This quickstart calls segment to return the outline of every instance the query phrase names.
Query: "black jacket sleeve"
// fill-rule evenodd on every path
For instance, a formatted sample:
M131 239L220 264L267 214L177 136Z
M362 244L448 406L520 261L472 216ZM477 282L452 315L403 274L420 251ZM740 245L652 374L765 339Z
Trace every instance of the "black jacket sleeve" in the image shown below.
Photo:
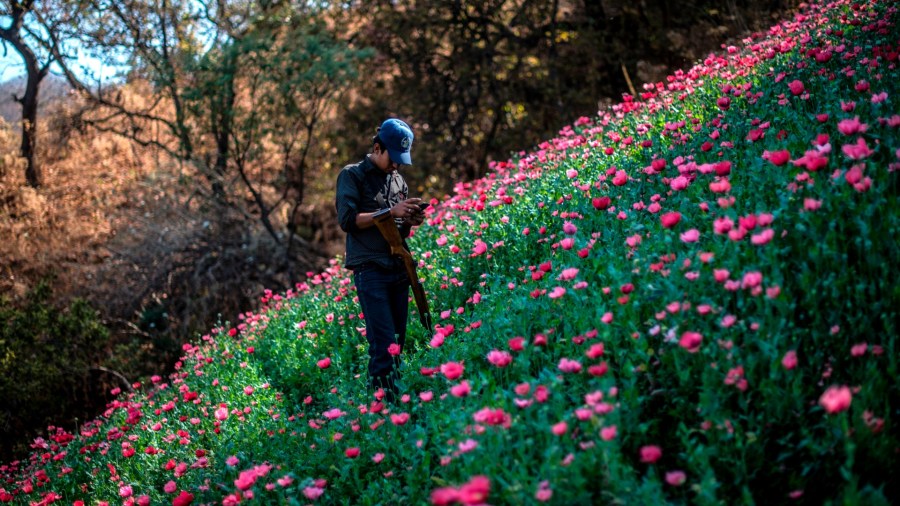
M340 172L337 182L335 202L339 224L341 229L346 233L354 232L357 230L356 221L360 206L360 202L362 198L361 191L361 186L355 174L351 170L345 169Z

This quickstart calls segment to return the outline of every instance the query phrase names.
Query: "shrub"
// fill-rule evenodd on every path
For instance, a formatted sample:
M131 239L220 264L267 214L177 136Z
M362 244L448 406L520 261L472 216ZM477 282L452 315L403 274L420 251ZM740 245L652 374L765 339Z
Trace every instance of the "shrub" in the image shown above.
M0 433L5 441L24 441L23 434L33 434L50 424L59 424L59 420L86 419L95 396L103 393L91 385L98 383L91 370L106 349L109 334L95 311L84 300L76 300L68 307L61 310L50 305L51 285L46 280L31 290L20 308L5 298L0 298L0 407ZM23 448L9 447L10 451L22 452Z

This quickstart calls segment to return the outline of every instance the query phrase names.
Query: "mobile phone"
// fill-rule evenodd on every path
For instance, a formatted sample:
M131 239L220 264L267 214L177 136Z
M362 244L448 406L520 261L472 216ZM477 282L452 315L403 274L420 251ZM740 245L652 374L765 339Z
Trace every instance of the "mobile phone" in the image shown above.
M426 202L422 202L417 204L419 208L423 211L428 208L430 204Z

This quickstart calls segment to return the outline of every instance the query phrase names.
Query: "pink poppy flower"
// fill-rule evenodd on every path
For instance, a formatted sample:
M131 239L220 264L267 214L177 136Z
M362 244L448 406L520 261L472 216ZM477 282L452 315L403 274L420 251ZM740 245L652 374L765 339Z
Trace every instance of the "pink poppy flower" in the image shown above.
M225 420L228 416L229 412L226 404L220 404L218 408L215 410L214 415L217 420L221 421Z
M238 478L234 480L234 483L237 488L242 491L245 491L251 488L255 483L259 477L257 473L252 469L241 472Z
M671 189L676 191L680 191L685 189L689 186L690 182L686 177L682 176L678 176L671 181L670 184Z
M828 162L828 158L818 150L813 149L806 152L803 157L792 161L791 163L796 166L802 166L807 170L811 172L815 172L826 166Z
M553 425L551 429L552 433L557 436L561 436L565 434L568 430L568 425L565 421L561 421L558 423Z
M508 366L512 361L512 357L509 352L497 350L495 349L488 353L487 356L488 361L494 366L502 368Z
M849 184L854 185L858 184L863 178L863 174L862 170L865 166L862 164L854 164L845 174L845 179Z
M193 501L194 495L186 491L182 490L176 498L174 498L172 502L173 506L185 506L190 505Z
M647 445L640 448L640 454L641 462L646 463L654 463L661 458L662 454L662 450L658 446L652 445Z
M324 492L325 489L313 486L308 486L303 488L303 493L306 498L310 500L317 500Z
M501 426L505 428L509 428L511 424L511 416L500 408L494 409L486 407L473 414L474 421L484 424L494 426Z
M689 243L697 242L700 237L700 232L696 229L691 229L679 235L682 242Z
M757 216L753 214L750 214L745 216L739 217L738 221L740 227L748 231L754 230L757 225Z
M852 394L848 386L831 386L820 396L819 403L828 413L833 414L849 409L852 399Z
M388 347L388 352L391 356L395 356L399 355L401 351L400 347L398 343L391 343Z
M674 486L679 486L685 483L686 479L686 474L682 471L677 470L673 471L666 472L665 479L668 484Z
M580 362L566 358L565 357L560 359L558 366L559 370L566 373L578 373L582 370L582 366Z
M592 204L595 209L600 210L605 210L609 208L611 204L611 200L610 197L594 197L592 200Z
M330 367L331 363L331 359L329 357L325 357L327 358L322 359L317 362L317 366L321 369L326 369Z
M757 234L751 235L751 243L755 245L764 245L771 241L774 236L774 229L768 228Z
M709 187L711 192L718 193L726 193L730 191L731 187L730 183L727 178L717 178L717 180L709 183ZM720 201L720 205L722 205L721 200Z
M842 147L842 151L845 156L853 160L859 160L867 158L875 152L870 149L864 138L858 137L856 144L847 144Z
M553 289L548 296L552 299L556 299L561 297L566 293L566 289L562 287L558 286L554 288Z
M524 351L524 346L525 338L521 336L517 336L508 340L508 345L511 351Z
M399 426L405 425L408 422L410 414L403 412L405 413L400 413L396 414L392 413L390 416L391 421L394 425Z
M714 232L721 235L727 233L733 229L734 223L732 219L727 216L723 216L714 220L713 224Z
M805 87L803 82L799 80L794 80L787 84L792 95L797 96L801 94L805 91Z
M804 209L808 211L815 211L821 208L822 200L819 200L807 197L808 198L804 198Z
M596 343L591 346L585 354L590 358L594 359L598 358L604 354L604 343Z
M476 239L473 247L471 257L480 256L478 255L484 254L487 250L487 244L479 239Z
M724 328L728 328L732 326L737 320L737 319L734 315L728 314L724 316L723 316L720 322L720 325Z
M471 393L471 387L467 379L451 387L450 392L454 397L465 397Z
M344 453L345 453L346 457L350 458L354 458L358 457L360 453L360 449L357 447L351 447L346 449Z
M660 219L661 223L664 228L671 228L681 221L682 215L678 212L673 211L665 214L661 215Z
M452 487L442 487L432 491L430 498L432 506L448 506L459 501L459 491Z
M696 353L700 348L703 339L702 335L696 332L684 332L681 337L679 341L679 345L689 352L692 353Z
M535 493L535 499L539 502L547 502L552 498L553 492L548 486L543 486L543 483L547 483L542 481L542 485Z
M844 135L852 135L865 132L869 126L865 123L861 123L858 116L854 117L855 118L841 120L838 124L838 130Z
M471 478L467 483L462 485L459 489L459 499L465 506L472 506L484 504L489 496L490 488L490 480L485 476L479 475Z
M606 374L608 370L608 365L606 361L604 361L599 364L595 364L588 367L588 374L595 377L600 377Z
M754 288L758 286L762 283L763 277L761 273L757 271L745 273L741 282L741 288Z
M746 228L740 227L739 228L730 230L728 234L729 239L736 242L742 240L746 235L748 231Z
M464 369L464 365L460 363L454 362L448 362L440 366L440 371L446 378L450 380L454 380L460 377L463 373Z
M573 224L573 223L569 221L565 221L563 225L563 232L568 235L573 235L577 233L577 226Z
M342 411L338 408L334 408L323 412L323 416L328 419L331 420L337 419L346 414L346 413Z
M763 159L767 160L771 163L776 166L782 166L787 163L790 159L790 153L787 149L773 152L764 151L762 157Z
M557 279L561 281L568 281L573 279L579 274L579 269L575 268L568 268L563 270L559 277Z
M610 441L616 438L617 434L617 427L613 425L614 426L603 427L600 432L601 438L605 441Z

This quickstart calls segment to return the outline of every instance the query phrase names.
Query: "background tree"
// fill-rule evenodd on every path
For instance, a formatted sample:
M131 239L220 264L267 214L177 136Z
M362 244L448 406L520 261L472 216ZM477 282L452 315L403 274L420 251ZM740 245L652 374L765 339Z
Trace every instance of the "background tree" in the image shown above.
M41 185L41 170L35 158L37 138L38 107L40 84L47 75L54 60L43 48L43 40L47 34L57 29L67 19L56 19L55 5L51 2L40 3L36 4L34 0L5 0L0 3L0 20L4 21L4 26L0 26L0 38L3 42L4 56L8 50L8 43L22 58L26 78L24 94L14 97L21 106L21 156L26 160L25 173L26 183L35 188Z
M168 2L85 0L90 4L78 27L79 46L110 65L123 68L122 79L111 83L81 78L73 69L75 55L53 39L48 47L71 84L92 106L83 112L79 121L99 132L109 132L160 150L179 167L180 180L193 194L189 202L212 218L188 248L168 253L178 258L176 271L153 277L166 280L166 315L192 322L214 320L223 303L237 310L248 305L263 288L292 287L301 273L318 268L325 255L312 243L304 204L310 158L321 159L328 143L317 149L318 133L325 121L332 121L337 100L355 79L360 59L368 53L350 46L338 36L341 27L333 22L327 25L322 9L307 2L176 1ZM206 304L196 293L197 279L210 280L206 297L218 300ZM133 101L123 89L141 89L151 100Z

